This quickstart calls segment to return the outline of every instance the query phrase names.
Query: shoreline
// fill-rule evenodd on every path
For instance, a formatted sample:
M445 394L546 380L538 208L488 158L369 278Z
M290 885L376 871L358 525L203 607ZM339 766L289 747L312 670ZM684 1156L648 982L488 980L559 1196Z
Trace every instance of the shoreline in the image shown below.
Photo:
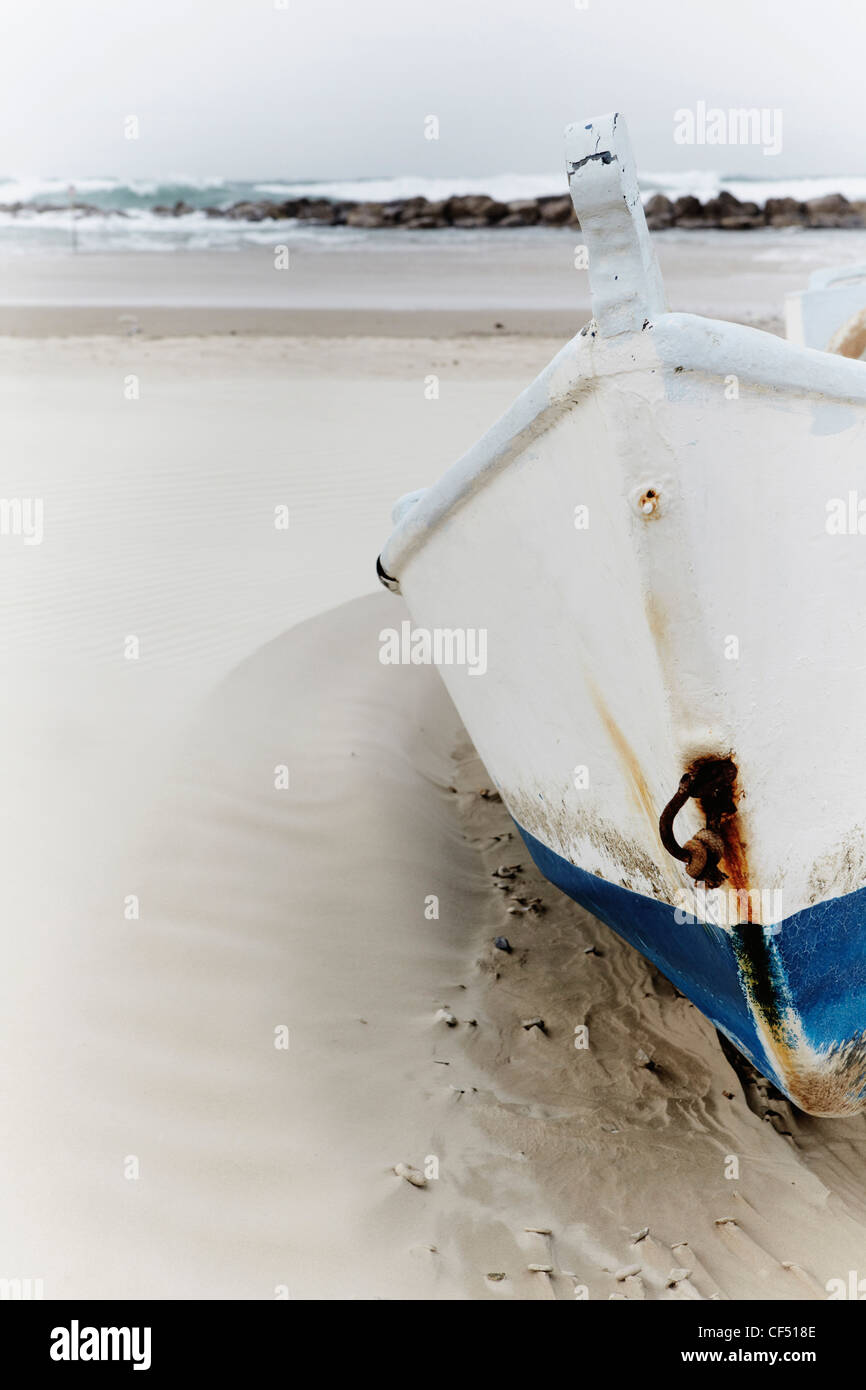
M0 253L0 335L29 338L107 335L151 338L208 336L432 338L509 335L569 339L591 318L588 276L576 254L580 235L568 228L467 232L410 232L396 238L386 231L308 231L291 242L288 270L277 270L271 242L222 251L201 249ZM715 231L653 235L671 309L781 332L786 294L804 289L813 270L866 261L866 231L794 229L753 232Z
M496 318L492 309L399 309L349 308L269 309L265 307L217 307L123 304L111 305L0 305L0 338L42 340L110 337L155 340L207 338L360 340L369 338L408 340L422 338L438 340L466 337L495 340L511 337L556 338L561 346L591 317L588 302L580 309L511 309L504 320Z

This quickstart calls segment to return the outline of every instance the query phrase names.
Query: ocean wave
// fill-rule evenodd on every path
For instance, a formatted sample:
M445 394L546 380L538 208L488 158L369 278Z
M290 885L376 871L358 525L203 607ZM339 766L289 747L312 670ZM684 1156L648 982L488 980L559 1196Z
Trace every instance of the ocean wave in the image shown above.
M501 202L567 193L565 171L535 174L500 173L487 176L449 178L418 176L306 181L282 179L243 181L216 176L122 179L110 176L75 177L0 176L0 233L0 245L7 252L74 250L228 250L302 236L316 242L352 236L349 228L313 228L271 219L266 226L240 218L224 219L208 214L206 210L221 211L238 203L302 198L381 203L418 196L434 201L474 193L485 193ZM866 201L866 176L852 175L751 178L721 174L712 170L647 171L639 176L645 200L660 192L673 199L690 193L704 201L726 189L742 200L763 203L769 198L791 197L801 201L839 192L852 201ZM164 215L179 204L185 209L183 217Z
M193 178L181 175L123 181L115 177L78 177L0 176L0 204L68 202L72 188L78 201L86 201L107 211L129 210L182 201L194 208L229 206L232 202L265 198L323 198L340 201L385 202L422 195L431 201L472 194L487 194L502 202L567 193L567 179L563 169L534 174L498 173L477 176L433 177L417 175L357 179L305 180L278 179L232 180L217 176ZM645 197L659 191L671 197L690 194L705 199L727 189L739 197L762 202L768 197L793 197L801 200L839 191L852 200L866 200L866 176L850 174L753 178L707 170L661 171L646 170L638 176Z

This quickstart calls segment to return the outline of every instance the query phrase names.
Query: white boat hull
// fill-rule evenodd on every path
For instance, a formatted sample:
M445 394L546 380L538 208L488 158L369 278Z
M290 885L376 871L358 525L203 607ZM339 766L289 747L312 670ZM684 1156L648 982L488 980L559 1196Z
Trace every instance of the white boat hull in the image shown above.
M595 317L470 453L407 510L380 558L385 577L405 595L416 628L486 633L486 671L455 663L439 669L502 797L544 871L652 957L750 1057L805 1109L842 1114L861 1107L866 1093L866 909L857 897L866 884L866 810L861 782L866 763L866 535L847 532L866 460L866 366L791 345L752 329L666 312L640 264L626 272L626 313L607 312L614 269L606 248L624 243L593 220L574 196L602 286L593 281ZM720 884L696 881L664 842L659 820L687 770L700 759L732 764L737 779L721 827ZM686 800L675 821L677 842L701 830L706 819L697 800ZM857 922L855 958L848 960L851 913ZM822 942L822 921L841 935L834 945Z

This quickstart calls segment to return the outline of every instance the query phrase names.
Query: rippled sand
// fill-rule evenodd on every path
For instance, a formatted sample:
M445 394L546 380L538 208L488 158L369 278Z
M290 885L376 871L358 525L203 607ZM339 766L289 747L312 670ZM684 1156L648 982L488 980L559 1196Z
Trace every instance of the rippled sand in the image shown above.
M559 343L506 336L497 340L95 339L5 342L0 353L8 495L44 499L43 544L1 537L0 619L4 968L0 975L0 1077L4 1131L0 1209L0 1277L43 1278L46 1296L564 1298L811 1297L859 1265L864 1240L866 1121L804 1118L728 1062L710 1025L649 964L536 876L501 804L480 794L488 784L434 670L380 665L377 633L405 616L398 598L374 590L373 566L393 497L434 477L502 410ZM400 1163L429 1176L421 1188L394 1174ZM576 1025L589 1024L590 1050L574 1048ZM289 530L274 529L274 507L289 506ZM493 870L518 865L501 891ZM438 400L424 396L429 375L440 378ZM510 911L538 897L544 912Z

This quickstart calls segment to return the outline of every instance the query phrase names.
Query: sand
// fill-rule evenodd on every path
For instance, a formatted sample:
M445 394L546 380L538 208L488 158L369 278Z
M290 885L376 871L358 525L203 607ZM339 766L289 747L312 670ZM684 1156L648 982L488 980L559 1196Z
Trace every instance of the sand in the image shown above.
M234 251L45 254L0 258L0 334L27 336L116 334L136 330L147 336L196 336L202 334L422 337L512 333L568 339L590 317L587 271L574 265L581 236L569 228L479 232L419 232L267 229L255 233L259 244ZM671 308L782 330L784 295L803 287L812 271L823 266L866 261L866 230L766 230L747 232L665 232L654 236ZM275 269L276 247L289 249L287 268Z
M560 344L557 335L425 336L405 303L400 337L67 335L58 317L0 343L8 495L44 499L44 543L0 536L4 581L0 618L4 964L0 986L0 1082L5 1123L0 1190L0 1278L41 1278L46 1297L494 1299L818 1297L862 1260L866 1205L866 1121L805 1118L727 1059L710 1024L641 957L537 876L471 747L434 669L381 666L377 633L405 616L400 600L376 588L373 567L395 495L434 479L506 406ZM289 530L274 529L274 507L289 507ZM575 1029L586 1024L591 1047L575 1048ZM440 378L437 400L424 394L429 375Z
M404 615L400 601L382 592L301 625L258 650L196 708L165 775L142 786L129 759L79 807L77 875L63 856L27 866L30 891L14 913L4 1006L4 1108L16 1118L2 1211L5 1269L44 1279L46 1296L452 1299L821 1298L825 1281L857 1268L863 1245L866 1124L808 1118L737 1078L703 1016L633 950L538 878L501 805L482 796L487 780L433 669L381 666L377 633ZM68 780L85 781L90 757L78 726L74 762L58 779L61 805L39 823L43 845L57 847ZM139 920L123 919L128 893L139 896ZM420 1188L396 1173L398 1164L428 1179ZM289 767L289 789L275 789L274 768ZM577 1025L589 1026L590 1048L574 1047ZM540 898L542 913L510 910ZM138 795L117 795L132 778Z

